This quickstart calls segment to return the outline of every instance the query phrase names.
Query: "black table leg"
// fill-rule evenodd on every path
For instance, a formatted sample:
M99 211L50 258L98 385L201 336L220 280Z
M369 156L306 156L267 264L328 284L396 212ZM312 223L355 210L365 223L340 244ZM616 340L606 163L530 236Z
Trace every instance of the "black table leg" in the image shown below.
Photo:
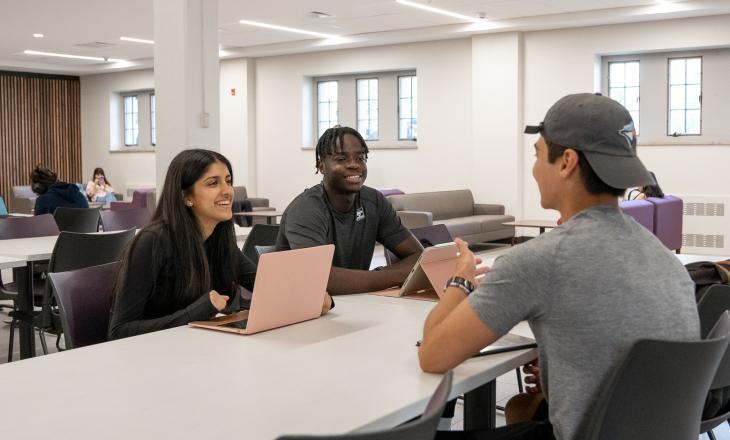
M13 268L13 277L16 283L18 291L18 297L17 302L19 311L27 314L32 315L33 311L33 267L30 261L26 267ZM19 335L20 359L35 357L35 340L32 326L24 322L20 322L18 331Z
M464 398L464 430L489 429L494 429L496 426L496 381L494 380L469 392L465 393Z

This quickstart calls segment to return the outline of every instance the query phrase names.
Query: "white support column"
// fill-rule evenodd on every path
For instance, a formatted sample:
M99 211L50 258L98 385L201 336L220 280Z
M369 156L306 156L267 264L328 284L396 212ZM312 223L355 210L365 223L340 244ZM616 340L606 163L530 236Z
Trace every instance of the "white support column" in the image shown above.
M523 167L524 157L522 137L523 124L522 43L521 33L479 35L472 38L472 122L473 143L472 188L476 202L505 204L506 213L520 219L523 214Z
M219 71L217 25L217 0L154 0L154 72L157 109L156 179L159 196L170 161L181 151L188 148L205 148L219 151Z

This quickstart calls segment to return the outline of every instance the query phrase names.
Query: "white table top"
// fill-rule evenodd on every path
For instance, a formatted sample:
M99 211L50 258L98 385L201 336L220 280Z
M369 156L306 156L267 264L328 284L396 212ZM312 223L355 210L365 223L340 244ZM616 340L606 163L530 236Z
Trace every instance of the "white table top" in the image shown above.
M6 269L25 266L27 264L27 260L25 258L9 256L4 256L0 255L0 269Z
M34 418L37 422L4 424L3 438L41 438L62 432L65 437L77 439L177 438L185 439L216 438L272 439L284 433L340 433L354 430L394 426L420 414L441 376L424 373L419 368L415 343L420 338L424 319L435 303L369 295L336 297L337 308L323 318L250 336L183 327L3 365L0 365L0 386L3 418L16 421ZM533 349L474 358L456 368L452 396L468 391L536 357Z
M29 261L39 261L51 259L50 258L58 236L44 236L40 237L35 237L16 239L0 240L0 255L7 256L21 257Z
M730 259L728 256L705 255L681 254L676 254L677 257L682 263L684 265L695 262L702 261L720 261Z
M245 240L250 233L252 229L252 227L242 227L236 224L234 224L236 239L238 241L245 241Z

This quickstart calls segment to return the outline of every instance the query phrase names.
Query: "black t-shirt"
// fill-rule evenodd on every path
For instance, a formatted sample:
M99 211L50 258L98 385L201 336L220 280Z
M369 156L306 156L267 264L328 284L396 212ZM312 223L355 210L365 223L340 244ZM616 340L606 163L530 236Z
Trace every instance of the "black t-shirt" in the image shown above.
M276 245L277 251L310 247L327 244L335 244L335 250L332 266L344 268L369 270L376 241L391 250L410 236L410 232L402 225L391 205L380 192L364 185L357 195L352 209L348 212L339 212L332 207L327 198L323 185L319 184L305 191L293 200L286 209L282 218Z
M110 339L116 339L184 325L192 321L211 319L217 312L209 298L209 290L200 293L200 298L180 310L170 301L177 271L173 256L174 251L169 233L165 228L143 229L136 239L130 252L126 273L121 273L118 280L124 284L117 297L112 312L109 333ZM248 289L253 290L257 266L241 253L240 258L238 284ZM228 292L218 291L222 295L228 295L230 299L226 311L239 310L242 300L238 292ZM208 256L212 251L206 242L204 246Z

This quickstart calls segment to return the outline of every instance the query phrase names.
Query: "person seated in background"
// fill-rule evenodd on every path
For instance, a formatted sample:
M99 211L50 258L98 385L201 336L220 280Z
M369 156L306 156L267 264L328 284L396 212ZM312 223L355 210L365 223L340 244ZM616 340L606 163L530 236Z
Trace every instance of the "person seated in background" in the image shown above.
M106 177L103 169L99 167L94 168L92 180L87 183L86 187L86 191L89 201L99 203L107 204L115 200L114 194L114 190L110 182Z
M79 190L77 185L68 183L58 180L57 174L49 168L39 163L32 171L30 175L32 191L39 195L35 203L34 214L39 215L48 213L53 214L58 207L89 208L87 199Z
M336 126L325 131L317 143L315 155L316 173L321 173L323 177L320 184L306 190L292 201L286 209L282 218L276 244L276 251L311 247L326 244L335 244L335 253L328 283L328 292L332 294L360 293L381 290L402 284L422 251L422 246L402 224L391 205L379 191L364 185L367 175L368 148L360 133L349 127ZM376 240L401 259L396 264L377 270L369 271Z
M243 307L239 285L253 292L256 270L256 265L243 255L237 246L232 218L233 178L231 163L221 153L200 149L183 150L172 161L168 169L159 203L150 223L138 233L123 254L122 263L114 290L115 299L110 322L109 339L116 339L184 325L192 321L210 319L220 312L235 312ZM323 314L331 308L331 298L327 296L323 305Z
M420 367L426 372L443 373L466 360L501 337L522 320L528 321L537 341L539 364L527 367L533 380L537 372L546 401L548 419L514 424L496 430L439 432L438 438L501 439L516 438L572 440L586 438L586 423L597 404L602 387L638 339L698 340L700 336L694 286L681 262L649 231L619 209L618 200L626 188L651 184L653 180L636 154L636 140L632 118L623 106L608 97L585 93L565 96L552 106L539 126L527 126L525 133L542 135L535 144L535 161L532 172L538 186L542 208L559 210L563 224L499 257L476 288L477 261L464 242L456 239L459 254L454 275L449 281L444 295L427 317L419 350ZM507 405L508 418L515 405Z
M649 172L653 180L652 184L647 185L631 190L628 194L626 198L628 200L642 200L648 198L648 197L663 198L664 194L659 185L655 175L653 172Z

